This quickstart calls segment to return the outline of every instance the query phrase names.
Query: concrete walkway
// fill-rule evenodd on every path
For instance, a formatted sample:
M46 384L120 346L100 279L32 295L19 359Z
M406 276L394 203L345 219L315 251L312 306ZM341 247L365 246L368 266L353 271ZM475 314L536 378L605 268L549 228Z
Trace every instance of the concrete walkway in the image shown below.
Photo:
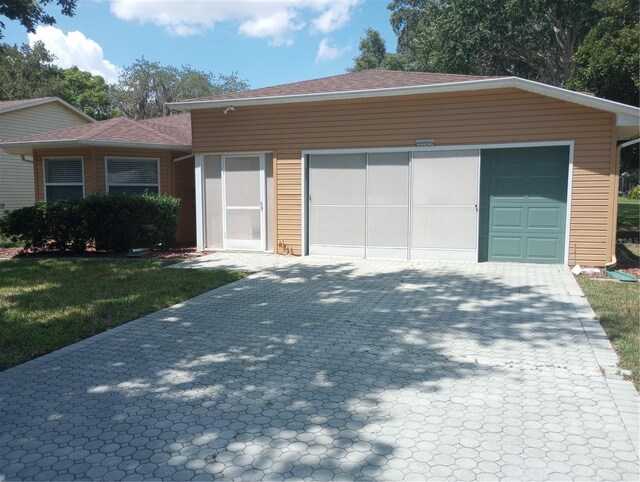
M562 267L497 264L436 263L277 257L266 255L217 254L185 264L192 267L226 267L256 272L248 278L132 322L0 374L0 480L139 479L143 478L189 480L235 479L392 480L409 479L494 480L638 480L637 429L638 397L631 384L617 375L615 355L570 273Z

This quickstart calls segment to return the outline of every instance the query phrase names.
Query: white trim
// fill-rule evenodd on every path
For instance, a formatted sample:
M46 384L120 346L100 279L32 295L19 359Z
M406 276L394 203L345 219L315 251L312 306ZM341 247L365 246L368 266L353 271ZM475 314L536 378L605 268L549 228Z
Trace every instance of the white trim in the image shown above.
M195 188L196 229L196 247L197 251L203 251L205 247L205 236L204 231L205 227L204 200L205 191L204 189L203 162L204 154L195 154L194 162Z
M572 203L573 172L574 158L574 142L570 140L569 147L569 160L568 169L567 192L566 213L565 236L564 265L569 265L570 240L571 211Z
M156 144L93 140L69 139L61 140L48 140L40 141L20 142L6 141L0 142L2 149L11 154L20 154L24 153L28 154L34 149L56 148L89 146L141 149L171 150L176 151L191 151L191 146L183 144Z
M477 250L469 249L458 249L436 248L413 248L411 254L411 259L416 260L450 261L464 261L478 263L478 257Z
M43 184L44 188L43 191L43 195L44 201L47 201L47 186L77 186L81 184L77 183L48 183L46 179L46 160L66 159L68 160L73 159L81 161L82 183L82 198L86 197L85 175L84 162L84 156L48 156L42 158L42 162Z
M406 147L376 148L360 148L303 150L303 155L334 154L353 154L376 153L418 152L460 150L469 150L503 148L536 147L567 146L574 141L562 140L560 141L547 141L500 143L489 144L436 145L429 147L405 146Z
M221 204L222 238L222 249L227 251L227 234L226 211L226 177L225 160L225 156L221 155L221 178Z
M640 118L640 109L627 105L593 96L516 77L496 78L425 85L347 91L289 95L217 99L207 100L197 100L167 103L169 107L185 111L218 107L260 105L324 101L423 94L482 90L504 88L515 88L585 106L618 114L628 114L636 118Z
M317 255L321 256L354 257L365 258L366 250L364 246L329 245L315 244L309 248L309 255L315 256Z
M134 186L153 187L157 187L157 194L161 194L160 173L160 158L129 156L104 156L105 182L105 191L107 195L110 193L109 186ZM133 160L135 161L142 160L156 160L157 179L157 183L109 183L108 161L111 159Z
M220 154L221 160L222 226L222 240L223 250L266 251L267 247L266 224L266 183L265 160L265 151L254 153L234 153ZM226 159L235 157L258 157L259 162L260 206L228 206L226 202ZM233 240L234 246L230 248L227 236L227 209L250 210L260 209L260 237L258 250L254 246L256 241L250 240ZM208 153L205 155L214 155Z
M569 146L569 164L565 236L565 266L569 260L569 247L570 233L572 184L573 174L574 141L570 140L564 141L547 141L493 144L455 145L424 147L371 148L329 149L303 150L301 158L302 166L302 238L303 244L301 252L303 256L317 253L310 253L307 242L308 238L308 198L305 180L308 170L307 156L312 155L351 154L380 153L409 152L409 182L412 183L413 153L418 152L463 150L477 150L477 176L478 182L476 221L476 246L474 252L475 258L464 260L478 262L479 252L480 222L480 186L482 149ZM414 256L420 248L412 248L411 231L409 231L408 252L408 259L422 259ZM471 250L457 249L438 251L457 251L468 252ZM316 246L314 244L314 251L317 252Z
M302 150L301 163L302 168L301 183L302 218L301 227L302 232L301 241L302 244L301 249L301 255L305 256L310 254L308 239L308 223L309 199L308 188L309 190L308 181L309 178L308 173L308 155Z

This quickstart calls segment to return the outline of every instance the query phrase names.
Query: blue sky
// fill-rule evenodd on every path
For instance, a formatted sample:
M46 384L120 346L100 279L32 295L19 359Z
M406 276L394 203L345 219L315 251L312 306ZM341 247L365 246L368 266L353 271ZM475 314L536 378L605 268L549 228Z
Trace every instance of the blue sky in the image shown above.
M195 68L220 73L236 72L254 88L344 73L358 52L358 43L367 27L378 29L386 40L389 52L395 50L396 39L389 23L388 0L79 0L75 16L68 18L56 13L57 23L51 27L40 27L35 35L30 35L16 22L7 22L3 41L13 43L42 40L58 58L57 62L63 67L73 65L102 75L108 80L114 80L120 67L128 65L141 56L168 65L190 65Z

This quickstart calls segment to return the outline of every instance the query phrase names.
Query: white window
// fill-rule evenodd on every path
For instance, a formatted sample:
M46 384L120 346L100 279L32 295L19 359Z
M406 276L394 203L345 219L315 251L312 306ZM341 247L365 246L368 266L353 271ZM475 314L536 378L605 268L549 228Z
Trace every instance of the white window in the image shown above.
M67 158L58 157L54 158L44 158L45 199L49 201L64 199L80 199L84 197L84 183L83 160L81 157L69 157Z
M108 157L106 160L106 189L109 194L119 193L134 194L140 194L146 192L155 193L159 193L159 163L158 159L138 158Z

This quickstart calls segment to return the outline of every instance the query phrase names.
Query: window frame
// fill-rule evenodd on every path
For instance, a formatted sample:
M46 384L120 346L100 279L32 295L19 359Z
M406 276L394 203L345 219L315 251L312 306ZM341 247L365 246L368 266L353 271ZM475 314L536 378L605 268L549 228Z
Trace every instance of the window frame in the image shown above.
M82 198L86 198L86 186L84 160L84 156L44 156L42 159L43 187L43 197L45 202L48 201L47 190L47 186L82 186ZM80 160L81 164L82 179L82 183L61 183L49 182L47 181L46 164L48 160L61 160L66 159Z
M108 196L110 193L110 186L134 186L157 187L157 194L161 194L160 169L160 159L153 157L127 156L104 156L105 182L105 192ZM157 179L157 183L143 183L129 184L109 183L109 178L108 163L110 159L117 160L124 160L147 161L151 160L156 161Z

